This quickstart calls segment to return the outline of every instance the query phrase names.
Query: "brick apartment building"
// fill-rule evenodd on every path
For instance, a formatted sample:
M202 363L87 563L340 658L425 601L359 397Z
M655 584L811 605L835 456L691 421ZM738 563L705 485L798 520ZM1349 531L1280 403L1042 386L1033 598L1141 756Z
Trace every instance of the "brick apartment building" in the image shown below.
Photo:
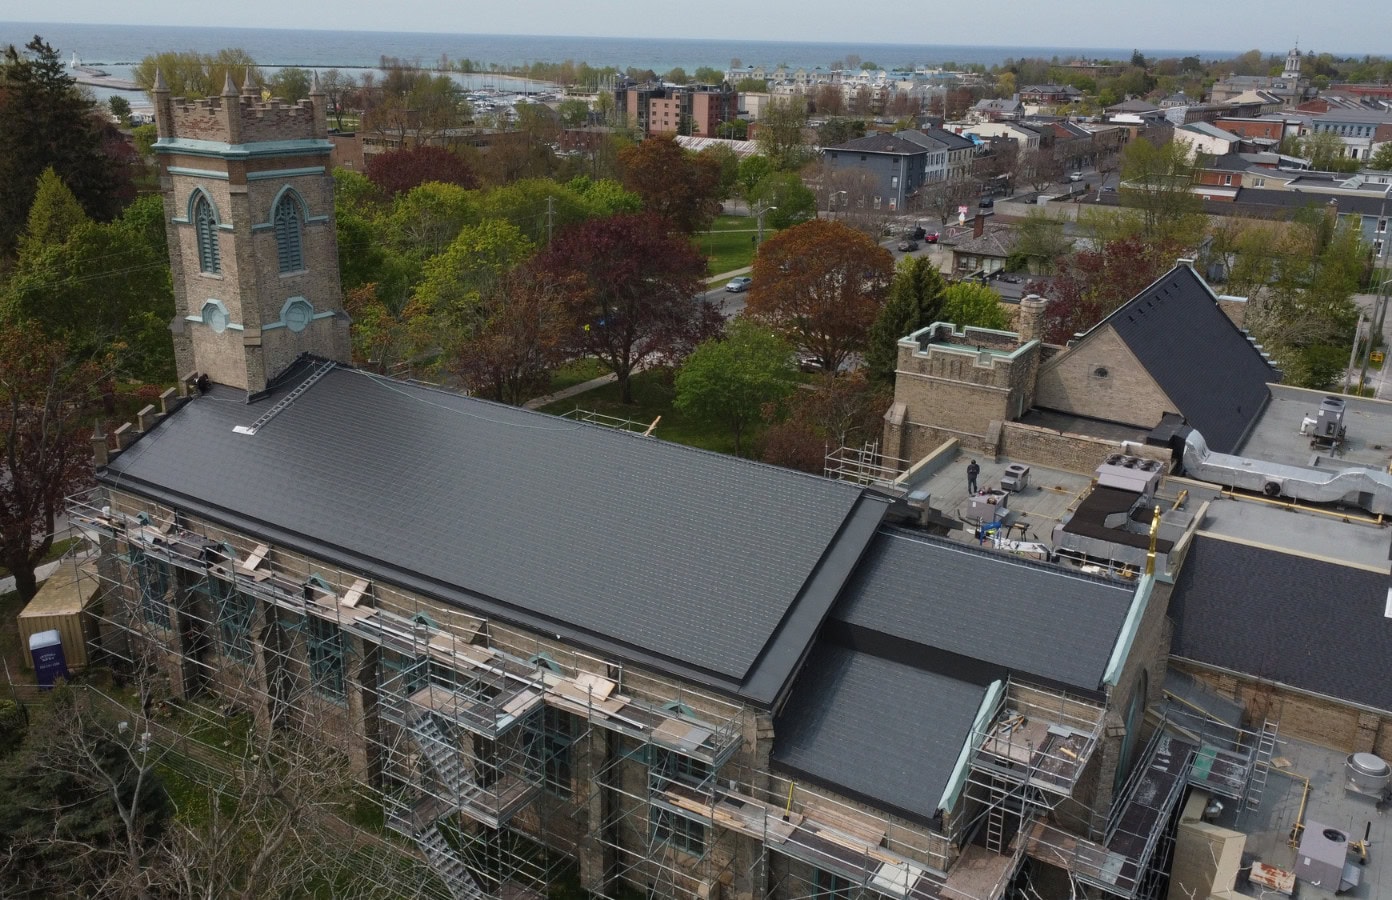
M721 123L737 118L739 113L738 93L728 84L675 86L662 84L645 84L617 88L615 92L616 108L645 135L672 134L713 137Z

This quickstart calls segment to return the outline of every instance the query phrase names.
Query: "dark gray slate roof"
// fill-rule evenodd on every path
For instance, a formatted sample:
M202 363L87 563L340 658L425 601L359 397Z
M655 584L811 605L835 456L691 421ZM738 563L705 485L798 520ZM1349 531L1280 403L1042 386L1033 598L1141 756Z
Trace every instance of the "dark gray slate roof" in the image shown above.
M918 155L926 153L927 149L909 141L883 132L855 139L834 147L825 148L828 152L863 153L878 153L898 155Z
M233 425L249 425L306 376L309 367L300 365L273 394L247 406L243 393L220 387L190 402L112 461L101 480L356 570L494 616L647 663L760 703L778 699L883 515L885 504L855 486L340 368L334 369L252 436L233 433Z
M1214 452L1233 453L1265 406L1269 396L1267 383L1279 381L1282 375L1265 360L1253 344L1222 311L1204 282L1188 265L1178 265L1098 324L1111 326L1192 427L1198 430Z
M972 141L958 134L939 128L925 128L919 130L927 136L946 145L949 150L974 149L975 145Z
M1171 598L1169 612L1175 623L1171 652L1175 656L1206 663L1384 710L1392 710L1392 678L1388 677L1388 661L1392 656L1392 619L1386 615L1389 599L1389 577L1385 574L1215 538L1199 534L1188 553Z
M822 644L811 656L783 713L775 722L775 743L771 759L778 768L920 821L932 819L984 698L985 686L922 670L841 646Z
M945 540L886 529L870 549L833 614L835 619L861 630L887 635L957 658L958 663L978 661L982 679L1014 673L1097 693L1134 596L1133 588Z

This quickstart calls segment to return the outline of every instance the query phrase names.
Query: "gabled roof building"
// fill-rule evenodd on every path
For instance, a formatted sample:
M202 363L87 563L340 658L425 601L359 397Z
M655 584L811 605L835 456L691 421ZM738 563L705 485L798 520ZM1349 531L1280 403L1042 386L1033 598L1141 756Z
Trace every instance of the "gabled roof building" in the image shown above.
M313 279L336 272L331 181L288 151L327 155L327 146L297 132L305 115L324 126L319 93L297 112L232 93L208 106L161 105L157 146L176 262L184 379L132 428L94 439L98 489L73 503L72 519L100 548L95 577L102 587L94 654L117 667L156 672L174 699L214 703L261 729L294 729L324 746L382 810L404 883L382 888L416 896L504 898L542 891L569 877L598 897L758 898L863 893L868 897L1001 899L1031 858L1030 879L1049 893L1080 877L1112 897L1152 897L1165 860L1158 841L1187 781L1166 767L1175 749L1144 726L1147 686L1164 676L1164 592L1154 573L1118 580L974 549L890 522L895 496L862 483L816 477L362 372L346 363L341 298ZM253 330L250 305L204 267L277 264L297 245L291 277L261 280L257 305L279 314ZM884 135L860 149L892 158L924 148ZM291 188L309 204L303 220L276 218ZM1122 868L1105 873L1083 860L1110 853ZM323 234L295 245L293 227L312 222ZM200 166L174 165L196 148Z

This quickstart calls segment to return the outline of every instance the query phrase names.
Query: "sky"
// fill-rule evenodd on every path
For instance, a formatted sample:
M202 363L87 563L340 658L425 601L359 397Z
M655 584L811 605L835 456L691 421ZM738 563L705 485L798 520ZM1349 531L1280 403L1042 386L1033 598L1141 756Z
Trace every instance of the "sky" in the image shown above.
M23 5L20 0L0 0L0 20L428 32L808 41L1022 46L1262 49L1273 53L1298 43L1301 49L1337 54L1392 54L1392 16L1382 0L1254 0L1053 0L1044 3L1004 2L883 2L878 7L853 0L705 0L699 3L642 4L628 0L518 0L486 3L451 0L338 0L324 4L270 0L243 0L226 4L191 3L186 0L139 0L119 5L108 0L54 0L45 4Z

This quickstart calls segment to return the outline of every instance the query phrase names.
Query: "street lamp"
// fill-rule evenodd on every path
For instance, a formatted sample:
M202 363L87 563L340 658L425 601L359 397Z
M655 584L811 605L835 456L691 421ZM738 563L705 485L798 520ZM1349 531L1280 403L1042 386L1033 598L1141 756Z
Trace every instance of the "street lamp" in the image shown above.
M757 234L756 247L762 244L763 236L763 229L764 217L766 213L777 210L778 206L768 205L760 205L755 211L757 226Z

